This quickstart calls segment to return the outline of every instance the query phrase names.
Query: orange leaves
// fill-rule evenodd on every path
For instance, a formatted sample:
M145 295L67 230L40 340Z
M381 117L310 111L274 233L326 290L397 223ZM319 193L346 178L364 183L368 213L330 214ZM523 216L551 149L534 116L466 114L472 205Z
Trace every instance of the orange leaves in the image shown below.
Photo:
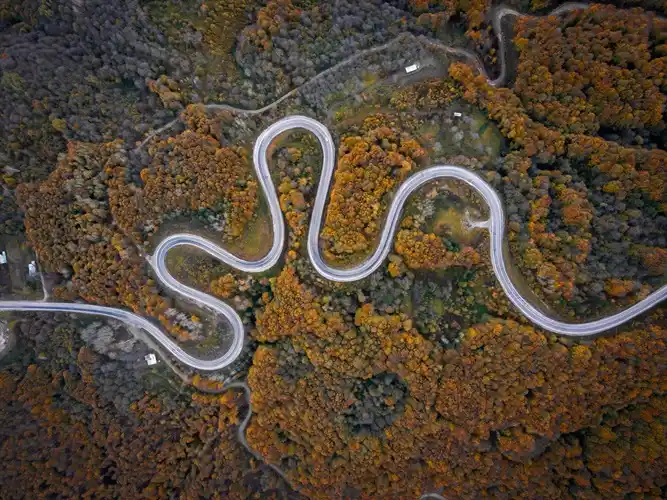
M291 0L270 0L267 4L258 11L256 24L248 27L243 30L243 35L251 43L265 50L270 50L272 46L271 40L272 36L278 33L283 22L297 22L299 18L301 11L292 4Z
M520 36L516 36L513 41L515 46L520 52L526 49L530 43L528 39Z
M128 184L123 170L116 171L109 182L110 187L109 196L112 212L122 228L140 240L144 239L142 232L149 234L155 232L164 216L174 212L203 210L220 211L222 204L225 210L224 216L228 222L223 229L228 237L238 237L244 232L247 223L254 215L258 197L257 184L250 176L244 155L229 148L221 148L218 141L212 137L188 130L176 136L159 142L151 148L153 162L150 168L142 170L141 177L144 184L140 190Z
M665 346L666 330L634 331L622 337L612 337L568 348L532 328L509 321L494 320L469 330L458 351L447 351L447 359L430 364L435 347L392 315L378 315L368 303L357 310L356 321L361 335L371 334L382 340L383 349L366 361L378 371L389 370L407 382L411 397L403 415L378 436L351 438L339 415L354 406L356 397L347 390L346 380L334 377L326 366L318 366L291 385L283 379L285 351L277 345L258 349L250 377L256 413L248 433L249 442L276 463L286 456L297 457L298 466L288 468L289 479L311 494L332 497L347 487L358 487L368 496L402 495L423 481L442 477L442 471L464 470L468 472L447 475L447 491L467 491L466 496L475 497L490 484L502 484L510 491L522 491L529 485L537 491L554 492L555 485L575 474L577 484L585 485L590 475L582 459L585 452L580 442L558 439L560 433L569 433L597 423L604 408L629 405L658 386L664 378L659 369ZM651 422L657 434L662 430L655 423L658 413L642 408L633 419ZM372 479L388 468L397 478L382 484ZM618 422L599 432L607 437L624 433ZM640 367L641 373L629 378L622 371L626 364ZM414 467L413 456L429 456L425 467ZM498 449L488 449L491 432L497 437ZM430 400L434 393L438 395L434 409ZM602 454L595 459L606 463ZM586 447L597 445L586 440ZM598 447L592 453L604 453Z
M56 294L68 300L80 298L96 303L115 306L124 306L138 313L145 312L160 319L178 338L189 338L189 332L175 325L162 314L167 308L166 301L158 294L154 284L145 273L145 262L130 239L113 226L117 222L131 233L139 223L144 223L133 185L124 183L124 153L117 142L102 144L70 143L67 155L62 155L55 171L38 186L25 185L21 188L22 202L26 215L27 234L46 270L72 273L70 288L57 289ZM115 208L117 218L115 222L111 215Z
M547 191L555 191L560 210L557 214L552 214L552 205L554 201L548 194L544 194L530 204L531 209L527 227L530 239L524 243L524 249L520 255L523 264L526 268L536 271L534 275L541 286L543 293L552 298L559 299L572 300L575 294L575 283L579 265L585 262L591 249L590 242L591 238L590 227L593 216L593 209L587 198L587 191L580 187L570 187L570 177L562 175L560 171L542 170L540 175L533 178L533 184L536 190ZM570 226L568 232L555 234L547 230L550 219L555 215L561 217L564 223ZM563 249L567 249L568 258L562 257Z
M224 382L222 381L204 378L197 374L192 379L191 384L198 389L208 393L212 393L219 392L224 386ZM213 397L196 393L192 397L193 401L202 403L216 402L226 404L233 393L230 390L222 395Z
M660 75L660 62L652 61L649 47L652 42L649 27L653 16L639 11L620 10L610 6L597 6L570 16L568 30L561 29L561 20L555 17L523 18L517 24L515 44L521 52L514 89L531 116L567 133L596 133L601 127L626 128L639 128L656 125L661 121L666 99L659 89L660 79L652 82L652 75Z
M237 282L235 278L232 274L228 273L213 281L210 285L211 292L216 296L224 298L228 298L232 296L237 287Z
M616 143L599 138L581 135L569 135L567 157L587 161L591 167L596 167L613 179L603 186L604 191L615 195L621 200L631 191L637 189L647 192L653 200L660 201L665 197L665 190L667 186L667 152L658 149L650 150L644 150L623 147Z
M490 0L473 0L469 1L455 0L410 0L408 3L411 9L417 13L422 13L419 17L420 24L424 24L428 18L433 19L432 26L436 28L453 16L457 14L462 13L466 18L468 22L468 30L467 35L473 38L480 35L474 29L479 28L483 22L486 14L490 6Z
M462 89L450 79L444 78L435 78L426 80L398 90L392 94L391 100L391 104L399 110L407 110L411 109L422 110L430 110L445 107L462 95ZM414 141L417 149L420 145Z
M283 337L312 334L322 338L327 338L345 326L334 318L328 318L314 301L314 297L299 281L294 269L290 266L286 266L278 277L272 279L272 288L275 296L268 304L263 314L258 315L255 337L260 341L266 341L273 342Z
M635 289L635 280L631 280L609 279L605 284L605 292L613 297L624 297Z
M165 75L161 75L157 80L147 80L147 85L150 90L159 96L164 107L168 109L180 109L182 105L181 101L182 97L178 83L174 80L169 78Z
M403 257L407 266L413 269L434 270L457 266L471 267L480 263L480 256L473 248L465 247L459 252L448 251L440 237L432 233L427 234L417 230L399 230L396 236L395 245L396 252Z
M145 493L162 497L179 490L188 498L202 497L247 498L255 494L246 489L243 475L250 470L254 480L258 477L251 457L237 440L234 426L238 424L243 397L237 390L214 395L194 392L190 401L172 399L163 393L141 395L135 382L121 394L99 380L86 375L95 367L82 359L80 366L85 376L78 377L76 369L63 372L64 384L58 374L50 374L41 367L29 368L23 377L20 371L15 381L16 389L4 399L0 413L0 421L4 426L21 421L21 431L4 438L0 448L9 465L0 472L4 495L37 497L41 496L68 497L85 496L109 498L141 498ZM136 394L127 407L112 401L114 397ZM261 480L269 480L269 490L274 486L272 475ZM113 470L108 469L112 460Z
M648 495L660 495L661 489L662 464L664 463L667 430L663 416L666 402L665 397L654 397L646 404L626 409L606 418L603 425L593 431L588 447L589 467L593 475L592 482L601 494L609 497L623 495L625 491L642 492Z
M664 274L667 270L667 250L659 247L645 247L638 250L640 256L643 264L648 268L651 275L658 276Z
M563 221L567 224L577 226L585 231L589 230L591 221L593 218L593 213L592 208L585 194L571 188L563 188L558 191L558 198L563 204L562 212Z
M403 270L400 264L396 262L390 262L388 265L388 269L389 275L393 278L399 277L403 274Z
M365 119L365 126L371 127L364 136L346 137L341 143L337 168L335 172L329 203L321 235L324 245L324 254L331 260L346 261L352 254L370 251L374 239L380 231L379 222L383 213L385 198L416 166L415 160L425 157L425 152L414 139L407 137L400 137L396 131L382 124L383 115L375 115Z
M623 405L631 401L630 391L625 390L631 386L643 387L647 384L658 387L661 376L655 377L658 360L651 358L664 352L667 330L659 329L654 333L640 330L631 332L627 336L597 340L589 346L577 345L568 349L563 345L549 341L543 334L514 322L494 320L469 331L461 345L461 352L446 367L442 382L443 389L438 400L438 411L447 418L483 433L489 428L503 428L511 423L525 425L531 434L550 435L564 422L564 432L588 424L590 416L613 400ZM645 381L626 380L622 369L615 369L625 359L639 357L648 364ZM452 399L453 393L445 387L456 386L455 394L468 396L468 401ZM581 398L571 392L572 386L578 386L586 396ZM540 419L544 411L550 416L545 422ZM573 405L568 403L569 398L582 402ZM595 373L602 373L600 380Z
M464 98L472 103L477 104L486 109L490 118L499 123L501 132L517 146L523 149L527 156L537 156L544 161L548 161L564 152L565 141L561 134L531 119L526 113L520 100L510 89L492 87L482 75L474 75L472 67L461 63L453 63L449 69L449 75L465 89Z
M501 453L512 460L519 461L529 457L538 450L536 437L525 432L525 430L518 427L514 427L502 432L498 436L498 446Z
M447 490L466 492L465 496L476 497L491 484L502 484L510 491L523 491L529 486L545 494L556 491L560 480L585 485L591 476L583 460L585 451L580 442L557 437L596 424L605 408L625 406L639 401L664 384L664 374L660 371L667 335L665 328L632 331L624 335L599 339L587 345L566 346L551 336L512 321L494 320L476 326L467 332L458 350L443 351L420 335L401 316L378 314L371 304L363 304L355 313L356 334L338 345L336 336L324 343L309 336L290 337L289 341L258 348L249 377L255 414L247 434L250 444L275 463L294 458L293 466L288 466L288 478L311 496L336 497L346 488L355 487L369 497L404 496L423 481L442 480L442 471L464 470L468 472L447 475ZM340 416L357 405L358 395L350 391L350 381L361 377L364 384L381 372L397 373L408 386L410 396L403 415L377 435L353 437ZM294 352L304 352L313 365L294 380ZM387 469L396 477L381 483L373 480ZM414 467L414 456L429 456L424 467ZM628 378L627 367L634 366L639 372ZM496 436L498 448L489 447L491 436ZM282 285L294 289L295 282L289 278ZM649 411L644 418L653 422L657 416ZM393 404L395 398L387 396L384 404ZM355 351L355 344L361 344L365 350Z

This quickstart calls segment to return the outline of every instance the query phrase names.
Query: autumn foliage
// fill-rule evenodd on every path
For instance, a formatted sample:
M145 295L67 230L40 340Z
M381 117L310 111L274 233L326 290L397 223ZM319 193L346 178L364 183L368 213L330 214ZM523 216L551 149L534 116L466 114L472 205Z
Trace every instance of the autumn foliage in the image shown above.
M433 233L424 233L418 230L402 229L397 232L395 244L396 252L404 258L407 266L412 269L427 270L445 269L452 266L469 267L480 263L480 255L471 247L466 247L457 252L449 251L441 239Z
M228 372L177 378L145 363L142 352L103 353L72 319L59 314L57 327L33 315L11 323L18 342L0 366L0 481L2 498L292 498L292 491L267 464L282 470L290 485L309 498L417 498L432 490L448 498L661 498L667 484L667 325L662 307L603 337L573 340L532 327L509 303L488 262L488 231L464 227L457 201L484 217L469 188L440 183L410 200L386 262L371 275L353 284L324 281L313 269L304 247L322 153L313 137L295 131L270 149L269 162L288 230L284 266L273 274L249 277L200 256L176 259L177 275L233 305L247 327L246 359L229 371L248 378L251 400L224 388ZM435 158L475 169L504 198L508 246L530 289L567 320L590 319L636 302L663 285L666 271L667 154L664 150L666 93L667 24L653 14L597 4L584 12L517 20L514 43L518 56L511 87L497 89L465 63L451 63L448 78L433 78L381 95L383 104L366 113L370 90L358 95L363 114L336 119L338 156L319 244L333 266L351 266L374 251L389 203L402 182ZM151 278L144 254L175 218L202 220L228 243L247 235L261 205L247 150L236 146L224 126L264 127L263 116L241 118L226 110L211 114L201 105L190 105L181 113L182 129L150 138L144 151L129 152L121 141L90 143L71 141L48 178L16 188L28 238L45 270L61 274L55 297L123 307L159 319L177 339L193 340L167 311L175 306ZM304 63L284 54L324 41L310 23L331 24L347 39L357 19L320 3L294 0L269 0L252 13L257 21L243 30L235 55L252 59L258 75L282 86L296 86L303 77L335 62L326 55ZM436 32L448 22L464 23L469 44L484 48L483 60L495 58L487 17L489 0L413 0L391 3L392 13L416 15L421 32ZM231 63L233 34L245 22L246 2L234 0L228 9L218 1L201 4L196 28L204 51ZM483 136L474 107L481 109L507 140L498 147L478 149L479 157L448 156L448 133ZM169 109L180 109L189 96L175 79L153 76L146 80L149 98ZM245 438L256 454L245 449L238 427L252 407ZM68 130L69 121L54 117L50 125L61 134ZM544 8L551 2L534 0L533 8ZM4 76L5 84L19 85L17 78ZM7 173L2 186L16 181Z
M154 498L178 494L188 498L200 496L247 499L259 488L249 479L261 474L254 459L237 440L235 431L244 412L242 394L230 390L215 396L195 392L187 398L187 404L176 404L164 395L143 395L124 408L116 408L100 383L98 368L105 361L86 348L81 348L67 368L58 372L33 364L19 372L0 371L0 422L6 431L0 444L0 454L7 464L0 472L4 498L93 496L101 498L129 497L134 498ZM270 489L281 484L279 477L270 475L263 480L270 499Z
M654 16L639 9L627 11L604 5L596 5L584 11L569 14L564 20L554 16L536 17L524 17L517 22L515 41L520 57L514 89L528 112L537 119L564 132L594 134L602 127L622 129L656 126L660 121L667 99L662 91L667 87L665 76L666 53L657 58L652 50L665 23ZM574 25L562 30L563 23Z
M143 185L139 187L128 181L126 170L122 167L111 170L112 178L109 182L109 200L114 216L123 230L140 241L157 230L166 215L177 213L190 213L205 210L220 212L224 215L224 233L230 237L237 237L242 234L246 224L252 217L257 204L257 182L251 178L243 151L220 147L217 139L189 130L159 142L149 149L152 159L151 166L142 170L140 175Z
M485 110L509 141L513 150L505 159L511 173L504 181L512 187L512 193L529 191L529 210L522 209L524 221L510 224L510 236L518 261L533 273L539 292L550 298L583 305L603 291L614 301L629 303L646 291L631 273L638 266L640 278L661 275L660 247L652 229L629 229L626 222L647 218L661 223L667 204L667 152L656 147L644 148L621 141L621 137L635 137L640 145L649 130L658 131L665 127L662 117L665 106L664 55L656 48L665 41L661 29L665 21L640 10L620 10L610 6L595 6L590 9L567 14L565 19L553 17L525 17L518 22L515 40L519 53L517 76L513 88L494 88L468 66L456 63L450 66L450 74L462 87L465 99ZM629 258L623 266L613 265L602 273L604 285L589 284L599 272L600 254L612 255L619 250L603 250L608 243L611 248L622 247ZM618 231L606 229L620 220ZM615 137L606 130L617 130Z
M374 238L380 233L382 220L386 206L386 195L392 192L417 166L417 162L426 153L413 138L403 136L389 127L381 125L382 117L368 117L364 122L365 136L347 136L340 145L338 164L334 174L329 203L321 235L324 246L324 255L329 259L343 261L351 254L361 254L368 253L374 245Z
M369 303L358 308L353 326L341 324L339 317L327 321L321 305L288 268L274 283L274 296L258 325L257 338L278 342L258 349L249 377L256 414L247 432L248 441L272 463L283 465L292 483L314 499L338 496L349 487L360 488L365 496L407 496L443 486L449 497L480 496L500 487L511 496L525 490L539 496L551 496L571 482L590 487L592 483L619 494L630 484L647 492L655 492L664 481L664 474L650 464L665 459L664 451L658 451L665 419L654 410L665 403L659 395L666 379L660 367L666 358L666 331L663 326L647 326L587 344L567 345L528 326L496 318L468 329L458 350L446 350L420 336L402 316L378 314ZM355 391L356 379L367 380L387 372L399 374L410 392L404 407L389 395L386 403L396 411L382 433L357 433L342 416L366 407ZM595 438L583 448L573 433L590 426L592 435L609 435L606 428L616 426L621 434L630 421L624 418L600 426L600 419L607 409L634 405L646 412L638 434L626 434L628 440L639 439L651 450L632 459L635 468L618 473L627 477L621 481L611 476L605 466L613 454L614 441ZM594 464L583 460L589 453L602 461ZM569 468L561 468L568 455L574 459Z

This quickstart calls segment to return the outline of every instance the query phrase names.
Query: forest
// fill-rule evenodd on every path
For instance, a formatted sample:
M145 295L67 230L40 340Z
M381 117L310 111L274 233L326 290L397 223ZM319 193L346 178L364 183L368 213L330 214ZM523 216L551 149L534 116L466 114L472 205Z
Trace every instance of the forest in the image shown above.
M0 299L93 304L123 309L150 319L191 355L210 360L229 344L228 324L210 311L175 294L158 279L149 257L164 236L182 231L204 237L246 260L260 259L269 250L273 238L266 196L254 167L253 146L263 130L285 116L301 114L324 122L334 139L337 158L317 244L327 264L341 269L359 265L376 251L394 195L406 180L433 165L455 165L477 173L503 200L509 273L522 294L557 319L578 324L616 314L660 291L667 281L667 6L663 1L618 0L558 11L553 0L371 0L319 2L315 0L0 0L0 252L10 253L10 262L0 261ZM242 321L246 336L241 356L225 369L205 373L184 365L143 331L115 320L56 312L0 312L0 498L549 498L663 498L667 493L667 305L662 304L600 336L573 338L544 330L525 317L507 297L492 264L489 232L482 223L491 211L472 186L450 178L430 182L410 196L400 216L387 259L368 278L348 283L325 280L314 267L306 243L325 154L311 133L292 130L273 140L266 155L287 232L279 264L260 274L246 273L187 246L171 250L166 265L178 281L229 304ZM33 261L40 280L23 276L14 266Z

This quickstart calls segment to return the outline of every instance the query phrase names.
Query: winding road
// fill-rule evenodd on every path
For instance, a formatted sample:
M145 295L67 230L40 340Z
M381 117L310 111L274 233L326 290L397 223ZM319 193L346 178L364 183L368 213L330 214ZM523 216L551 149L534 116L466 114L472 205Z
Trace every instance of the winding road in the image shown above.
M647 311L667 297L667 284L631 307L608 317L585 323L567 323L554 318L543 312L526 299L512 281L506 265L509 260L505 243L506 222L502 201L493 188L476 173L454 165L436 165L418 172L407 179L394 195L378 246L372 255L356 267L342 269L329 266L322 257L319 245L319 237L327 199L335 167L336 149L334 141L327 127L315 119L294 114L275 122L261 133L254 145L253 158L255 171L268 204L272 221L273 239L271 250L262 258L255 261L244 260L202 237L187 233L174 234L165 238L158 244L148 262L163 286L174 293L226 318L230 323L233 337L230 348L220 357L210 360L199 359L187 353L155 324L145 318L125 310L89 304L40 301L0 301L0 311L54 311L104 316L116 319L145 330L167 351L182 363L197 370L215 371L230 365L240 354L244 345L244 327L240 317L231 306L204 293L178 282L168 271L166 261L169 250L183 245L194 247L240 271L250 273L260 273L271 269L281 257L285 240L285 224L267 161L267 153L272 142L280 134L294 130L305 130L313 134L321 144L323 164L309 229L307 247L309 257L316 271L323 277L331 281L352 282L365 278L381 266L391 249L396 228L404 205L410 195L429 181L441 179L453 179L464 182L476 190L488 205L490 215L488 220L474 223L476 227L486 228L490 234L490 255L492 267L499 282L512 304L529 320L539 327L554 333L571 337L589 336L612 329ZM501 48L505 42L499 26L503 16L521 14L506 8L498 8L494 18ZM236 109L226 105L211 105L211 109L226 109L241 113L261 113L273 107L276 103L260 110L248 111ZM558 13L580 8L585 4L568 4L558 8ZM506 74L505 59L501 57L502 67L501 76L495 84ZM171 126L172 122L153 134L159 133ZM463 49L454 49L458 54Z

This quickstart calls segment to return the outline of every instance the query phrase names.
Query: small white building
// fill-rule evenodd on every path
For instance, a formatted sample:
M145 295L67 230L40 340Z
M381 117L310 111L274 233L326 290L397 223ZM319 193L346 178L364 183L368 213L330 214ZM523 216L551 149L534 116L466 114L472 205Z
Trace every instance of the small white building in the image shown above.
M417 71L421 68L421 66L419 62L417 62L413 64L406 67L405 68L405 72L408 74L413 73Z

